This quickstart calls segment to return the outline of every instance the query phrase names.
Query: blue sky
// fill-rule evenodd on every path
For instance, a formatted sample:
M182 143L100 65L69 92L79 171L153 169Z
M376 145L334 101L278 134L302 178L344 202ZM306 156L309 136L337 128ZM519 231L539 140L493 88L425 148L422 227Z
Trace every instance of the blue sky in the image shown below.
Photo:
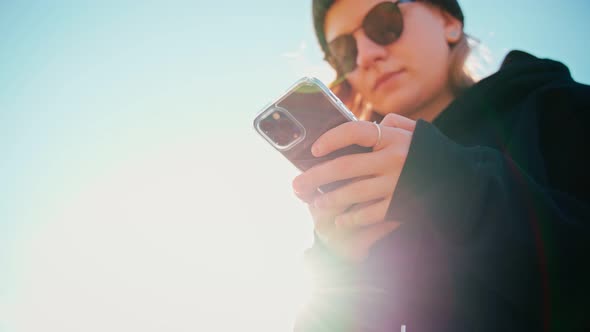
M314 75L328 81L333 73L322 61L312 30L309 1L52 1L3 1L0 5L0 152L0 332L40 330L79 331L82 323L86 330L192 330L207 327L222 331L246 327L272 331L287 329L307 287L300 263L301 252L311 241L311 223L304 208L291 194L290 181L297 172L281 159L251 128L252 117L269 101L302 75ZM490 60L485 70L492 71L509 49L517 48L567 63L575 79L590 84L590 69L585 52L590 2L531 1L501 2L462 0L467 32L480 39Z

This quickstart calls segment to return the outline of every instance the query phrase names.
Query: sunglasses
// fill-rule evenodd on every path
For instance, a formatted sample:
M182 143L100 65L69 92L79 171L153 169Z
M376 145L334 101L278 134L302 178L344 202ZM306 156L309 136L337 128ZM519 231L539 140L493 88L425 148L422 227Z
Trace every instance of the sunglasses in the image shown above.
M367 13L362 22L362 25L349 34L340 35L328 43L329 54L325 58L338 72L340 76L351 72L356 69L358 50L356 41L353 35L355 32L362 28L366 36L371 40L377 44L385 46L394 42L401 36L403 29L403 19L398 4L418 1L416 0L399 0L395 2L388 1L380 3L375 6Z

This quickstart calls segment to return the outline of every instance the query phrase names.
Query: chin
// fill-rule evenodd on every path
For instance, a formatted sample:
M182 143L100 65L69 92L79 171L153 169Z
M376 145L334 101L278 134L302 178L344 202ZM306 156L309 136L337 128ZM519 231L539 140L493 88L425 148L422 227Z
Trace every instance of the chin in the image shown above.
M391 94L386 98L378 102L373 103L376 112L384 116L390 113L395 113L406 117L411 118L416 109L417 103L411 102L416 100L415 98L411 98L398 94Z

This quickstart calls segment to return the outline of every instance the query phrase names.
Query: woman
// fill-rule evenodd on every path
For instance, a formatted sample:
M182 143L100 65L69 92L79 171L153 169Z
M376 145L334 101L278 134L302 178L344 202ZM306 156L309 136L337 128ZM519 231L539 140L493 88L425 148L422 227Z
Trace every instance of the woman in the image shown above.
M311 169L297 177L292 184L297 195L308 204L315 222L316 241L306 255L317 277L316 295L297 320L295 331L399 331L403 325L410 331L590 331L590 324L583 306L589 301L590 259L590 192L583 181L590 166L582 155L590 136L582 128L590 114L590 87L574 82L564 64L516 51L510 52L497 73L475 84L462 69L468 52L463 13L456 1L313 0L314 23L318 39L327 59L339 75L333 89L361 119L370 120L345 124L324 134L311 149L317 157L351 144L373 147L372 153L341 157ZM349 177L358 181L328 193L318 194L318 186Z

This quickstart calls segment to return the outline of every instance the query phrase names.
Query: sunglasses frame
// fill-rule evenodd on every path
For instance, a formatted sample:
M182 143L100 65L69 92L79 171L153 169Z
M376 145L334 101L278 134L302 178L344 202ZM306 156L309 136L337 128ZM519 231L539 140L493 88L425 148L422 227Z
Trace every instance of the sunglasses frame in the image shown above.
M384 1L377 4L370 9L364 17L362 22L360 26L354 29L352 32L340 35L335 38L331 41L327 43L327 52L331 52L325 55L324 60L328 62L337 72L339 76L343 76L355 70L357 66L356 63L356 58L358 54L355 56L355 63L351 70L342 70L342 65L339 60L334 57L330 48L330 44L335 40L342 37L354 39L353 34L359 30L365 28L365 23L366 19L371 12L377 7L385 3L391 3L399 9L398 5L405 3L411 3L419 0L398 0L396 1ZM378 42L374 40L369 35L368 38L381 45L388 45L396 41L399 37L392 41L388 43L383 44ZM403 33L403 17L401 17L402 28L401 30ZM358 47L356 52L358 53ZM356 46L356 39L355 44ZM400 34L401 37L401 31Z

